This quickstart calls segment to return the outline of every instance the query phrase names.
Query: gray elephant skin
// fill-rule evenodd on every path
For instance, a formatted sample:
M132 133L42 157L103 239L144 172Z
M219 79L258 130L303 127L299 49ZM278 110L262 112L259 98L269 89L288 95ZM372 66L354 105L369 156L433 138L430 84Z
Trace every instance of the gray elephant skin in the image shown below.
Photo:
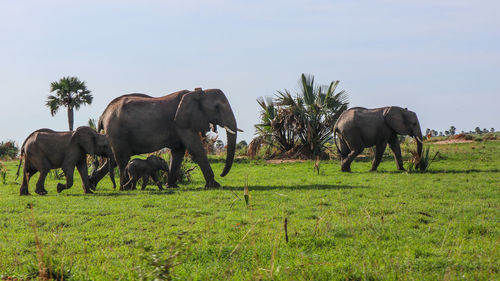
M398 170L404 170L401 153L400 145L398 135L408 135L415 138L417 142L417 152L420 156L422 152L422 135L420 125L416 113L401 107L394 106L371 109L359 107L351 108L342 113L338 119L334 127L334 136L337 149L341 157L341 171L350 172L351 170L350 166L355 157L359 155L364 149L372 146L376 146L374 159L373 159L371 171L376 171L387 145L389 145L394 154Z
M169 170L168 165L166 161L160 157L153 155L149 155L146 160L140 159L134 159L129 162L125 169L125 171L129 178L129 181L125 185L125 189L130 189L135 190L137 182L141 177L143 181L141 190L144 190L148 182L150 176L161 191L163 189L158 179L158 172L161 170L168 172Z
M30 134L24 142L21 148L21 159L18 168L18 174L24 156L25 161L23 172L23 179L20 191L20 195L29 195L28 187L30 178L36 173L41 172L37 182L35 192L40 195L45 195L47 192L44 186L45 178L51 169L62 168L66 179L66 184L57 183L57 192L70 188L73 184L73 177L75 166L81 175L83 189L85 193L92 193L89 186L88 171L86 157L87 154L105 157L112 157L112 152L109 143L105 135L98 134L95 130L85 126L78 128L74 131L59 132L48 129L40 129ZM113 182L114 180L113 170L109 169L110 176Z
M131 156L141 154L153 152L166 147L171 150L171 156L167 187L176 187L177 175L187 149L192 158L199 166L204 176L206 183L205 187L217 187L221 185L215 179L199 135L208 132L211 128L216 132L217 125L225 128L227 133L227 155L224 168L221 174L222 178L230 171L234 158L237 134L237 123L230 105L224 93L218 89L212 89L202 90L198 88L193 91L184 90L160 97L153 97L143 94L132 94L121 96L111 101L100 117L98 123L98 131L104 130L112 148L120 173L120 190L123 190L127 179L125 168Z

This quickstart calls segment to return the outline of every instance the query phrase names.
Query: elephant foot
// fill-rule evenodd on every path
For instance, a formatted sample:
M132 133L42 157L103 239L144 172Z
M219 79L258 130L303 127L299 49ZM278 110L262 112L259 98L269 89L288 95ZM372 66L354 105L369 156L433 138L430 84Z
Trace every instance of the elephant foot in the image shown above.
M20 196L24 196L31 195L27 189L26 190L22 189L20 191Z
M95 192L91 191L93 190L88 189L84 190L84 193L87 194L92 194Z
M157 187L160 189L158 190L164 190L164 189L161 185ZM143 190L144 190L144 189L143 188Z
M39 195L45 195L49 193L45 190L36 190L35 192Z
M206 183L205 188L216 188L221 186L217 181L213 180L211 181Z
M352 172L350 167L342 167L341 170L343 172L350 172L348 173Z
M167 188L179 188L179 186L175 183L171 184L167 184L166 187Z
M57 192L60 193L65 189L66 189L65 185L60 183L58 183L57 186Z
M369 170L371 171L369 172L376 172L377 171L376 167L374 170L373 168Z

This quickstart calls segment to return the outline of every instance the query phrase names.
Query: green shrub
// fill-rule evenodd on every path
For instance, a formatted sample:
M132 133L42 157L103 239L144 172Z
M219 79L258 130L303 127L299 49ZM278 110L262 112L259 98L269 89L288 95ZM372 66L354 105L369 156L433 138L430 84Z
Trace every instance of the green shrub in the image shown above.
M19 149L16 145L14 141L12 141L2 142L4 141L0 142L0 158L5 159L11 159L16 157L19 151Z
M411 153L413 157L409 159L406 163L407 163L407 168L409 172L426 172L430 166L431 164L436 158L439 154L439 150L432 156L431 156L429 147L425 147L422 152L422 156L418 155L417 151L415 150L410 150L410 154Z

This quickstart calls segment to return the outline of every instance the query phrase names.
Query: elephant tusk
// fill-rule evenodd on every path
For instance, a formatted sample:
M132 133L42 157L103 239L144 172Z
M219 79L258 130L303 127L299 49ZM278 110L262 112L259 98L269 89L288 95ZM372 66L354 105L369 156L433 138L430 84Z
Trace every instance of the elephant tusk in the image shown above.
M232 131L228 126L224 126L224 127L226 130L228 132L232 134L236 134L236 132Z
M418 140L416 141L420 141L418 142L423 143L422 139L417 136L414 137Z
M241 129L237 128L237 131L241 132L245 132Z

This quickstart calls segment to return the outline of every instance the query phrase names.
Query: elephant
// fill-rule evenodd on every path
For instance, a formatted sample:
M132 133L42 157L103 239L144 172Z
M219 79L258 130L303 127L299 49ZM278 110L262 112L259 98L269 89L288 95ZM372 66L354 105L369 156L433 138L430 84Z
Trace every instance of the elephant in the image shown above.
M37 183L35 192L40 195L46 195L47 192L44 186L45 179L48 173L51 169L62 168L66 179L66 184L57 183L57 193L69 188L73 185L73 177L75 165L80 174L82 181L84 193L92 193L89 185L86 155L98 155L104 157L112 157L112 151L106 136L99 134L94 130L89 127L81 126L74 131L58 132L48 129L40 129L30 134L24 142L21 148L21 157L17 173L19 176L19 170L24 156L25 162L23 172L23 181L20 190L20 195L29 195L28 189L30 177L39 171L40 175ZM112 181L114 181L113 169L108 170Z
M157 175L159 170L162 170L168 172L169 170L168 165L166 161L160 157L153 155L149 155L146 160L140 159L134 159L129 162L125 169L125 171L129 177L129 181L125 184L124 189L131 189L135 190L137 182L141 177L143 179L142 190L144 190L148 182L150 176L158 186L159 190L163 189L158 179Z
M341 170L345 172L351 172L350 166L355 157L361 153L364 149L376 145L375 156L372 163L371 171L376 171L387 145L389 145L394 154L398 170L404 170L402 161L400 145L398 135L408 135L415 138L417 142L417 151L418 155L422 155L422 135L420 125L416 113L407 109L396 106L390 106L386 107L370 109L359 107L351 108L343 112L339 117L334 126L334 137L337 150L341 157Z
M125 168L131 156L146 153L150 153L166 147L170 149L171 155L167 187L178 187L176 183L179 169L187 149L193 160L199 165L205 179L205 187L217 187L221 185L215 179L200 138L199 133L204 134L211 129L217 133L217 126L225 127L227 134L227 155L224 168L220 176L224 176L230 171L234 158L237 134L238 130L236 120L228 100L223 92L219 89L205 89L197 88L193 91L185 90L178 91L162 97L153 97L143 94L130 94L121 96L111 101L100 117L98 123L98 131L104 130L112 148L120 173L120 190L123 190L127 179ZM100 179L92 179L97 182Z

